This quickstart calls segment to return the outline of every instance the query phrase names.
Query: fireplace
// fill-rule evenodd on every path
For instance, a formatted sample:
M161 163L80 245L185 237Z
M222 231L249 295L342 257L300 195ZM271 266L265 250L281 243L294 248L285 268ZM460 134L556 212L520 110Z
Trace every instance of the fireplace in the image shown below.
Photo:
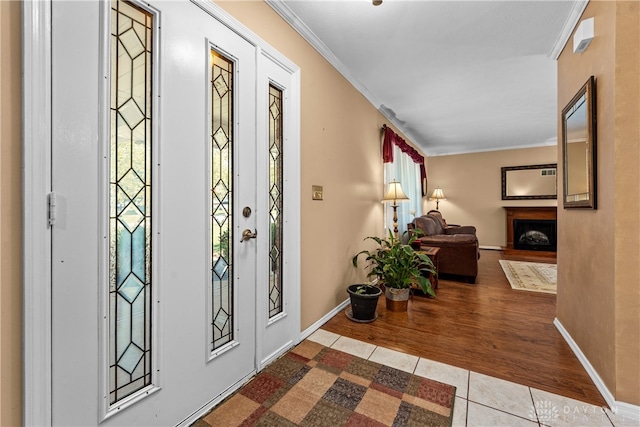
M553 206L505 206L506 216L506 244L505 251L536 251L536 255L555 257L557 249L557 207ZM515 230L517 222L519 230Z
M514 232L514 249L530 250L537 251L556 251L557 246L556 241L556 220L528 219L515 219L513 224Z

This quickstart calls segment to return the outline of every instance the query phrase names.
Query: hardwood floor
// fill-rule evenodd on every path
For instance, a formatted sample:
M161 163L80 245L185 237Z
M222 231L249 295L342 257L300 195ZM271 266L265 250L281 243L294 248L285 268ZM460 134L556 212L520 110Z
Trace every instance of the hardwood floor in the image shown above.
M511 381L597 405L606 406L605 401L553 323L556 311L556 295L512 290L497 260L504 259L539 262L555 262L548 257L540 257L503 255L501 251L482 250L477 280L475 285L440 278L436 300L415 295L410 302L408 312L401 313L386 311L384 297L379 300L377 321L367 324L352 322L341 312L321 327L326 330L359 340Z

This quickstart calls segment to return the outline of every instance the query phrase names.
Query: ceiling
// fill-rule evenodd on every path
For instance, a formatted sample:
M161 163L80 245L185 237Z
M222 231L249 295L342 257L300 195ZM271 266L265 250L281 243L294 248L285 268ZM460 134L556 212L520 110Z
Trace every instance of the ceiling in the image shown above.
M586 5L586 1L429 1L385 0L381 6L373 6L370 0L265 0L312 44L397 127L431 156L549 145L555 145L557 137L557 96L556 59Z

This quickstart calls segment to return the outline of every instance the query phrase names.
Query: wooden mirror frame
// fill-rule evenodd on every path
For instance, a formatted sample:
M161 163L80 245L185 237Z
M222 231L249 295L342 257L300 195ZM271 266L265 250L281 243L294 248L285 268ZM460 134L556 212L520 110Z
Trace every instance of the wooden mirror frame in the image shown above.
M597 162L596 147L596 104L595 79L592 75L562 111L562 151L563 173L563 208L576 208L597 209L596 199L597 195L596 186L596 166ZM576 175L576 166L569 163L568 146L569 142L567 121L571 115L577 111L583 103L586 107L585 127L586 135L585 165L586 173L585 191L571 195L569 193L569 179ZM579 176L585 173L578 171Z
M556 162L551 164L528 165L522 166L515 166L503 167L501 168L502 196L502 200L524 200L557 199L557 177L555 181L556 183L556 194L545 194L513 195L507 195L508 185L508 178L507 176L509 171L533 170L538 169L542 170L545 169L555 169L557 173L557 166Z

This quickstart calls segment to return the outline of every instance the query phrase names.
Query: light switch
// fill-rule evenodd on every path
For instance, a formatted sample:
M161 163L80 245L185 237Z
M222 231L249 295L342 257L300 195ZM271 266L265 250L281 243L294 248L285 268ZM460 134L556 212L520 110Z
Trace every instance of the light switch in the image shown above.
M312 200L323 200L323 186L313 185L312 186Z

